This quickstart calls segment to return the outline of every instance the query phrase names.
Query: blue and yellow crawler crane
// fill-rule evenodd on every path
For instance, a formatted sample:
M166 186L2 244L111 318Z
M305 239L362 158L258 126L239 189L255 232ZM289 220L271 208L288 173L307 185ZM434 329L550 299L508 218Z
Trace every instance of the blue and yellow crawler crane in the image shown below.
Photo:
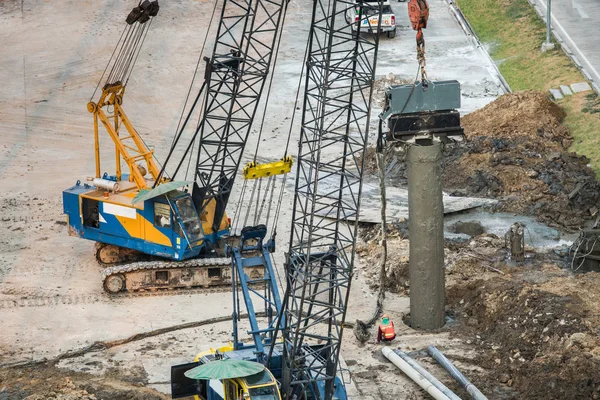
M225 285L230 283L230 260L222 256L223 244L230 234L231 222L225 210L263 87L269 71L271 54L257 54L252 33L242 32L242 40L228 40L232 35L225 23L220 25L212 57L208 59L202 87L174 141L164 166L159 170L153 151L146 144L124 111L123 104L127 84L149 28L159 9L158 1L143 0L127 15L127 25L100 81L102 85L98 101L93 102L95 91L86 108L93 115L96 171L95 175L63 191L63 201L69 234L96 242L95 253L98 262L106 267L102 273L104 289L111 294L126 291L169 289ZM193 137L172 177L167 177L166 166L201 97L203 105L198 126L194 126ZM100 151L100 123L115 145L116 170L114 175L102 174ZM198 155L193 181L174 181L183 161L194 152ZM291 159L267 167L254 165L246 169L247 174L257 170L262 174L291 168ZM260 33L262 42L274 42L279 29ZM122 160L127 165L127 174L121 171ZM253 277L258 271L248 271Z

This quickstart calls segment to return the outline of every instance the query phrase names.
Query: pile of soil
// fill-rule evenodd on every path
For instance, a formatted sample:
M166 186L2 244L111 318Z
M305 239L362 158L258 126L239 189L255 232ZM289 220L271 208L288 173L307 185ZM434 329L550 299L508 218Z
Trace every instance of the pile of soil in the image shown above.
M600 186L588 164L588 158L566 151L572 142L567 128L561 123L566 113L559 106L538 91L523 91L502 96L482 109L468 115L462 119L466 140L465 145L453 148L445 162L444 177L445 189L458 195L481 196L501 199L498 210L536 216L538 220L552 226L569 230L576 230L596 215L600 197Z
M600 273L575 274L564 268L565 259L553 251L537 252L531 247L526 246L526 259L522 264L508 263L503 238L483 233L463 243L446 243L445 256L446 284L446 309L451 322L439 331L447 334L465 349L459 353L453 344L450 349L441 348L490 399L600 399L600 305L597 301ZM408 271L408 253L409 241L403 237L402 228L392 224L393 235L388 241L387 280L383 283L388 291L407 295L410 290ZM357 272L365 276L374 289L378 284L378 266L381 258L380 236L376 227L362 231L366 243L358 247L359 263L355 265Z
M451 333L456 336L470 337L474 345L478 347L478 365L486 370L484 379L478 381L490 391L503 392L505 398L525 398L529 399L600 398L600 350L594 326L587 318L590 314L587 306L576 293L557 294L542 290L520 279L505 279L500 277L492 280L475 280L453 286L448 291L448 302L461 324Z
M485 107L462 118L461 123L465 131L465 141L459 145L445 148L443 163L443 183L445 192L457 196L487 197L501 200L495 210L534 216L539 221L565 231L576 231L597 216L600 199L600 185L596 179L587 158L568 151L572 139L567 128L562 123L566 113L559 106L538 91L522 91L503 95ZM391 185L403 185L407 183L403 149L388 147L386 151L386 178ZM365 159L365 171L375 174L377 170L374 149L368 149Z
M95 394L89 394L86 390L78 388L68 376L64 381L58 384L55 389L43 394L34 394L26 397L25 400L45 400L49 399L64 400L96 400L97 398Z
M143 387L139 384L133 384L117 378L101 378L88 374L63 370L52 365L44 364L37 365L0 369L0 399L52 400L105 400L120 399L143 400L163 400L171 398L152 389Z
M388 255L386 261L386 278L384 282L385 290L392 293L408 294L408 257L403 254L408 254L408 240L402 239L402 233L396 229L392 229L388 234ZM380 225L376 225L378 226L363 230L363 234L370 238L367 243L357 246L357 253L360 258L359 263L355 266L365 276L370 288L374 292L378 292L380 283L379 277L382 253L382 248L379 243L380 239ZM407 228L401 228L403 231Z

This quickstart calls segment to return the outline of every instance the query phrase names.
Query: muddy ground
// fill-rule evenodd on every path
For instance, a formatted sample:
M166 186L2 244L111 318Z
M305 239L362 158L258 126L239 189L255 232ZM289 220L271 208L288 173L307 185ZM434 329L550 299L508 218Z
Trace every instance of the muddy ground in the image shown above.
M508 259L504 238L486 233L473 224L469 240L446 239L445 261L446 269L447 325L438 331L460 342L466 352L448 357L469 370L468 376L491 399L600 399L599 297L600 273L574 274L563 249L536 250L526 241L526 260L520 264ZM572 140L566 127L562 126L563 110L540 92L527 91L504 95L489 105L464 117L465 142L445 149L443 189L453 194L496 198L501 201L491 211L515 212L515 221L522 215L529 215L566 233L592 224L597 216L600 197L600 187L586 159L568 150ZM408 221L391 221L388 228L389 234L386 290L406 296L410 296ZM365 243L358 249L364 264L361 271L374 291L379 287L377 266L381 256L379 226L365 226L362 232ZM395 166L387 171L388 183L403 186L407 177L402 150L392 149L386 152L387 164ZM366 160L368 169L374 173L376 169L372 149Z
M447 325L438 332L446 333L464 346L465 354L453 354L449 358L467 368L469 378L491 399L592 399L600 398L600 352L599 331L600 307L597 302L600 273L573 274L567 266L567 260L553 252L537 253L529 247L525 262L518 264L508 261L503 239L483 234L466 243L459 244L453 243L446 246L446 273ZM387 288L405 295L410 295L410 283L408 277L408 241L398 236L390 240L390 256L387 268L388 277ZM360 248L363 272L376 286L377 263L381 255L377 242L378 238L371 236L370 241Z
M539 221L570 233L591 225L598 216L598 205L600 201L600 185L596 179L587 159L568 150L572 140L567 128L561 123L565 115L564 111L544 94L536 91L524 91L504 95L485 107L462 118L461 124L465 132L465 142L445 147L443 165L443 180L444 190L451 195L483 197L500 200L493 210L533 216ZM395 164L387 174L391 184L402 185L406 183L406 168L403 150L389 148L387 156L389 164ZM369 171L376 171L374 149L370 149L366 160Z
M41 364L36 366L0 370L0 399L51 400L84 400L117 399L144 400L157 400L170 399L170 396L166 396L151 389L143 388L143 381L129 382L118 376L106 376L101 378L88 374L61 370L52 365Z

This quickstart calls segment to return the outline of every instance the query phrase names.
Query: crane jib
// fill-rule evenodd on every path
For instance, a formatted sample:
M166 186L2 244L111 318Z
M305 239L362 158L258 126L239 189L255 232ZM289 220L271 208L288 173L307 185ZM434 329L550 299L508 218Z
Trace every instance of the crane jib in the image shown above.
M195 182L192 195L195 204L200 213L214 200L215 206L213 225L216 232L225 214L225 210L236 175L240 168L241 159L271 65L277 38L281 31L281 23L286 0L254 0L236 1L224 0L211 58L205 58L206 66L204 79L205 86L201 119L196 127L192 140L198 139L195 169ZM189 146L181 160L189 156L193 146ZM193 107L188 113L194 113Z

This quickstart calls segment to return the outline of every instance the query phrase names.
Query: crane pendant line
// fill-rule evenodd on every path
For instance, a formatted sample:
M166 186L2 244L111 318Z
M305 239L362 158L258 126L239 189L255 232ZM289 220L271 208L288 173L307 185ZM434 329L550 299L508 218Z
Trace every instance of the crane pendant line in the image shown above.
M225 0L212 56L208 62L206 74L206 91L203 114L203 120L198 129L200 133L196 167L196 177L192 195L197 209L202 210L213 198L216 202L214 223L219 224L224 214L234 181L240 165L242 155L270 68L277 36L280 32L282 16L287 0L253 0L237 1Z

